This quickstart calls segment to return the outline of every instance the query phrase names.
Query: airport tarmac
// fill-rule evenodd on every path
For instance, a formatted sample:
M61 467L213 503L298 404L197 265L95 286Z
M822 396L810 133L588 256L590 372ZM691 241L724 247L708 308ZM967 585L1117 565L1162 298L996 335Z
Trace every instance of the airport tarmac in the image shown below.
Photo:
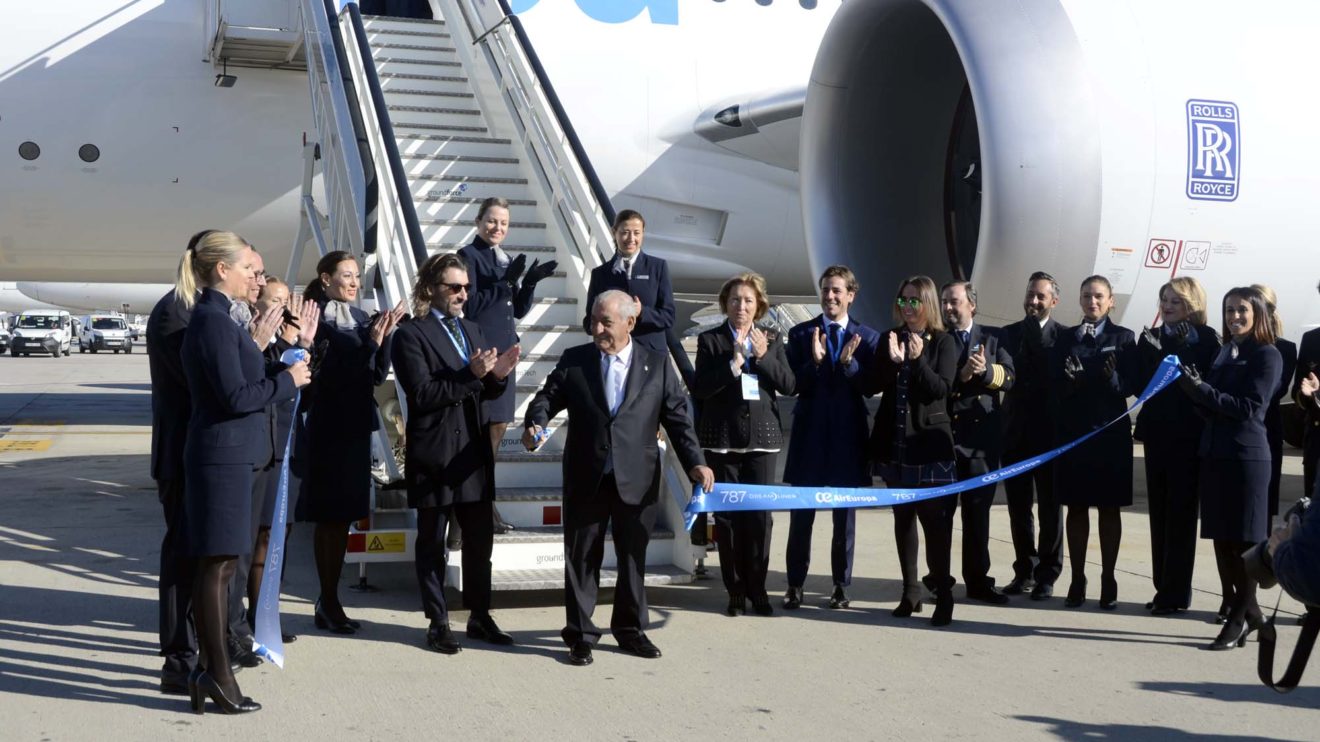
M1098 610L1099 554L1094 534L1089 559L1092 591L1084 607L1067 610L1060 596L1041 604L1020 596L1003 608L965 602L960 588L953 626L932 630L927 618L891 618L900 588L889 512L860 512L851 609L827 610L829 520L818 520L807 606L793 613L778 610L788 518L777 514L770 579L777 612L772 618L723 616L726 599L712 552L710 580L650 590L652 637L665 656L649 661L618 653L606 636L591 667L570 667L558 633L564 618L559 594L496 595L496 617L519 643L505 650L467 642L461 655L442 656L423 649L424 627L410 565L373 566L369 577L381 592L342 591L349 613L365 625L356 637L333 636L312 628L316 590L307 527L295 528L283 605L285 630L299 634L283 671L268 664L239 673L241 688L266 708L244 717L190 714L185 698L158 694L156 577L162 517L149 471L150 397L145 354L0 359L0 740L273 739L585 739L589 740L792 739L1320 740L1320 670L1312 669L1296 692L1278 696L1256 680L1256 643L1223 654L1197 650L1217 633L1218 582L1209 541L1199 545L1193 610L1173 618L1152 618L1142 608L1151 596L1149 538L1139 457L1136 505L1125 510L1117 612ZM1002 495L992 517L993 574L1003 582L1011 576L1012 551ZM1302 607L1284 596L1281 652L1290 652L1299 631L1291 619ZM1300 492L1300 458L1290 449L1285 465L1285 500ZM1273 607L1278 589L1260 593L1262 606ZM607 626L609 605L601 605L595 618Z

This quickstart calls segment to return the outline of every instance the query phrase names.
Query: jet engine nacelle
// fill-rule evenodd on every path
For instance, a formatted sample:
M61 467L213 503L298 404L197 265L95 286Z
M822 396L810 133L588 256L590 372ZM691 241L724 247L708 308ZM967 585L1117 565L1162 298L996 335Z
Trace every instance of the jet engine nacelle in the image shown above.
M1320 5L1307 2L1238 3L1227 0L1167 0L1158 3L1039 0L856 0L843 4L831 23L814 64L803 116L800 161L803 214L814 271L839 262L852 266L863 286L855 315L874 326L890 325L892 294L903 277L924 272L940 282L962 275L976 282L981 317L991 323L1018 320L1027 275L1036 270L1050 271L1062 285L1059 319L1076 321L1078 285L1096 272L1112 280L1118 302L1114 315L1129 328L1153 323L1158 288L1173 275L1198 276L1210 294L1210 322L1219 323L1219 298L1230 286L1265 282L1277 290L1291 337L1320 318L1310 209L1319 193L1320 152L1310 146L1320 107L1308 84Z

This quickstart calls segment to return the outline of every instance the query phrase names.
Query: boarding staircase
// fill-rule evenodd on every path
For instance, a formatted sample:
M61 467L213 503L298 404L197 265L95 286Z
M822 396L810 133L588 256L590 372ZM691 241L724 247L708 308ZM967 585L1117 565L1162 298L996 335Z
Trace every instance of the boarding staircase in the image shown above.
M581 328L589 272L613 253L609 225L614 213L520 25L502 0L431 0L436 21L362 16L354 3L337 12L330 0L301 0L318 141L307 144L302 227L294 251L311 242L321 252L343 248L361 256L381 307L407 298L418 265L431 254L456 251L474 238L477 209L484 198L498 195L511 201L511 222L505 250L533 259L558 261L558 271L538 285L536 305L518 325L523 355L517 370L517 419L566 348L589 341ZM519 423L512 423L496 457L497 506L516 530L496 537L493 560L495 590L553 589L563 587L562 462L566 420L562 414L551 422L549 439L537 454L523 451ZM702 549L693 548L682 528L681 503L687 500L687 482L675 455L666 448L662 500L665 506L648 550L648 585L690 581ZM412 560L415 516L397 492L377 492L371 519L354 527L348 561L363 564ZM614 585L614 554L607 548L602 586ZM461 560L458 553L450 556L450 585L461 585ZM320 172L326 185L323 197L313 193L313 175Z

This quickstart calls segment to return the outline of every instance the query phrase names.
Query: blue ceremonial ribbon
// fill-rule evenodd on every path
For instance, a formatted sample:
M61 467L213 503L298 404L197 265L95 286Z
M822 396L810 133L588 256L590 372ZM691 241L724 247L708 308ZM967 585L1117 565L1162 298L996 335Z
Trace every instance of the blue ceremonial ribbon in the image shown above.
M291 424L284 449L278 488L278 497L271 527L265 568L259 590L257 612L255 623L253 651L283 669L284 651L280 621L279 600L284 557L289 487L291 446L296 425ZM305 350L295 348L286 351L281 358L282 364L291 365L309 357ZM295 396L293 404L293 413L296 417L300 398L300 389Z
M1161 363L1155 374L1134 404L1120 416L1080 437L1057 448L977 477L942 486L910 489L803 487L730 483L715 483L711 492L702 492L700 485L694 485L692 497L684 509L685 528L690 531L698 514L708 512L888 507L956 494L989 485L1030 471L1080 445L1110 426L1128 417L1136 408L1173 383L1182 374L1177 357L1169 354Z

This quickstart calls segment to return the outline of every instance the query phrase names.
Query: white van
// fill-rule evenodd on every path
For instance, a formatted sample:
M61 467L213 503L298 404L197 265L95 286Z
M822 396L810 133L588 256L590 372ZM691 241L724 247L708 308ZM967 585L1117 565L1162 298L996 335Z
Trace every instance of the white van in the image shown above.
M11 356L28 356L34 353L48 353L55 357L70 355L72 332L72 317L67 310L28 310L19 314L13 330L10 349Z
M117 354L122 351L130 354L133 349L131 329L123 316L109 313L98 313L84 316L79 319L78 345L80 353L92 352L96 353L101 350L110 350Z

